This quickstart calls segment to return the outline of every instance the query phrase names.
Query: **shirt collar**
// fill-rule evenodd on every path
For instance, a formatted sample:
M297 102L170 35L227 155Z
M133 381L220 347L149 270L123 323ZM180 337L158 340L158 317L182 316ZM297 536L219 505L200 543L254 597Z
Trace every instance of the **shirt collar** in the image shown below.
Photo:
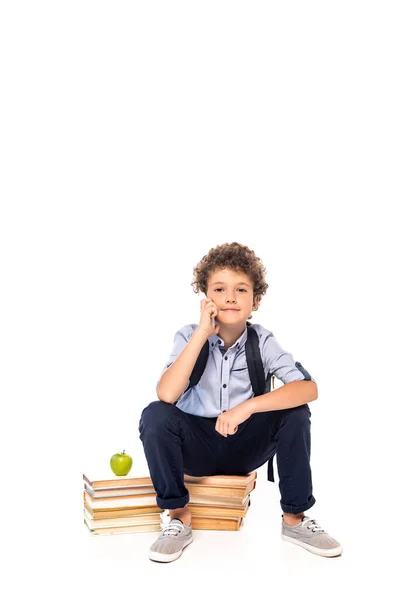
M248 336L247 329L247 325L243 333L230 348L232 348L236 351L241 349L245 344L247 340L247 334ZM224 344L223 340L217 335L215 335L210 337L211 347L213 349L217 348L215 347L223 346Z

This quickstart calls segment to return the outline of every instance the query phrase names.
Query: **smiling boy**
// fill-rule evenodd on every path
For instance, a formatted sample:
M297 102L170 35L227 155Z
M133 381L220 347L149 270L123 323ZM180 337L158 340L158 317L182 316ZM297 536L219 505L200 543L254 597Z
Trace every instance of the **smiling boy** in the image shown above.
M268 287L264 277L265 269L261 261L247 246L235 242L212 248L194 269L194 291L205 293L206 298L200 301L200 323L188 325L176 332L172 352L157 384L158 401L152 402L142 411L139 430L154 487L158 506L169 511L171 519L150 549L149 559L167 563L179 557L185 547L193 541L188 491L184 484L184 473L195 476L223 474L243 474L253 471L277 456L282 514L282 539L296 544L320 556L339 556L342 552L342 546L304 513L315 504L312 488L310 460L311 435L309 402L316 400L318 395L316 382L301 364L279 346L272 332L258 324L250 325L251 312L257 310ZM256 336L265 380L260 393L256 395L247 363L248 352L247 344L250 333ZM208 350L208 358L198 381L193 378L205 345ZM273 374L285 384L276 390L270 391L270 381Z

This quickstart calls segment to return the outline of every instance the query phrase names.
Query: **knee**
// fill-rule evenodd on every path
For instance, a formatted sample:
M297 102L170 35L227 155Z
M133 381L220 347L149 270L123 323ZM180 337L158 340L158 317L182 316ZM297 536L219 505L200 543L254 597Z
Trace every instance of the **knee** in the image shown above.
M139 424L139 430L141 434L144 429L150 427L153 429L162 426L175 410L177 410L175 406L159 400L152 402L142 411Z
M285 420L289 420L290 422L295 424L296 427L303 426L310 426L310 420L311 412L307 404L287 410L285 416Z

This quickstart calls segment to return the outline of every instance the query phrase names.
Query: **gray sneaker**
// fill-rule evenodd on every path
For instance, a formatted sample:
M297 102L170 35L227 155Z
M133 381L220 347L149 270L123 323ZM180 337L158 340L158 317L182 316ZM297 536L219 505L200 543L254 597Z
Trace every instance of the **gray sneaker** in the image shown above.
M289 526L284 522L282 514L282 539L289 542L296 544L315 554L325 557L333 557L341 555L343 551L342 547L338 541L333 538L319 526L315 520L305 515L300 523L295 526Z
M170 562L175 560L180 557L184 548L193 542L192 528L184 525L180 519L174 518L164 526L162 532L150 548L149 555L150 560L161 562Z

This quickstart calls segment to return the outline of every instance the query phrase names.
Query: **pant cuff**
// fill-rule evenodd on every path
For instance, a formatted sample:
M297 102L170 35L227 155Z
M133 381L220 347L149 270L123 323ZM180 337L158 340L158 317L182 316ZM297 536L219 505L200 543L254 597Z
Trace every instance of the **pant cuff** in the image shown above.
M281 502L280 503L283 512L287 513L298 514L304 512L310 508L314 505L316 501L313 495L311 498L307 503L298 506L292 505L287 505Z
M156 496L156 501L159 508L166 509L172 509L183 508L189 501L189 494L186 494L184 497L172 499L163 499Z

